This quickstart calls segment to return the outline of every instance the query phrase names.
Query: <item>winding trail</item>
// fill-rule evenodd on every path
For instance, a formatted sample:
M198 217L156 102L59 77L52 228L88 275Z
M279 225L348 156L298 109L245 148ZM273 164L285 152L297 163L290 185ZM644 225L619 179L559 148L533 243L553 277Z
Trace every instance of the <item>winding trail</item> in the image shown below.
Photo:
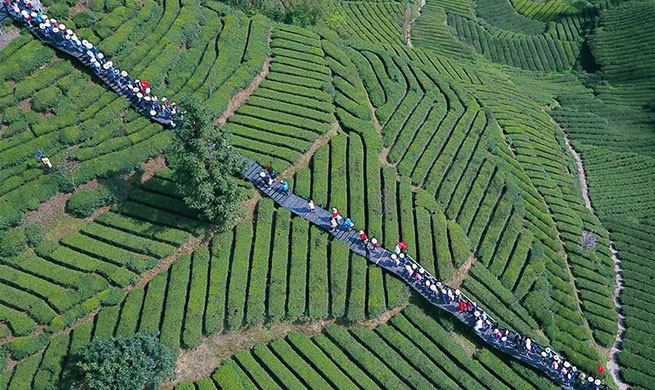
M426 3L426 0L420 0L418 12L417 16L407 23L406 30L405 28L406 39L406 43L408 47L413 47L413 45L411 41L411 29L412 25L420 15L422 10ZM411 12L411 8L407 8L406 15L405 15L407 18L407 11Z
M618 328L614 343L609 352L608 360L606 365L614 381L620 390L626 390L630 388L626 383L622 381L620 374L620 369L617 358L620 351L625 331L625 316L621 313L623 312L620 300L620 295L623 289L622 265L618 256L618 252L615 248L614 243L610 240L610 245L611 257L614 263L615 281L615 287L613 293L613 300L618 316ZM575 160L583 198L585 203L586 208L595 214L588 192L588 187L584 167L580 156L571 145L568 137L564 134L564 141L567 148Z

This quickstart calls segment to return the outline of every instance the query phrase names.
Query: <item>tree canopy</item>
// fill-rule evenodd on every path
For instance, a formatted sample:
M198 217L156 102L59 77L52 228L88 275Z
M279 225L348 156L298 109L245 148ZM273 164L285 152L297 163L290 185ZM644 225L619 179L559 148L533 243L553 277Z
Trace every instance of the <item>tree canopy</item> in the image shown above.
M176 362L176 356L170 348L161 344L153 334L141 333L132 338L117 337L106 340L98 340L84 347L75 354L72 390L151 390L158 389L162 381L173 379Z
M193 96L183 100L182 105L186 111L182 124L176 132L175 140L169 158L172 167L175 172L177 182L180 190L183 194L185 203L190 207L200 212L211 222L221 228L225 228L232 225L241 212L241 203L246 197L244 189L240 184L237 178L245 166L245 162L238 156L232 152L230 144L225 133L214 124L213 117L210 111L203 107L199 100Z

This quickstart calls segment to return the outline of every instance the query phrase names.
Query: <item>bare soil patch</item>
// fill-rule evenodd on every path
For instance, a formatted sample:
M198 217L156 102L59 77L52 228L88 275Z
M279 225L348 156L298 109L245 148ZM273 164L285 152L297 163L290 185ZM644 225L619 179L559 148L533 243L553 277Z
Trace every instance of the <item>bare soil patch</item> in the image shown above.
M161 155L156 157L155 157L144 162L142 166L143 166L144 172L141 178L141 183L145 182L154 176L155 173L167 167L165 156Z
M453 276L447 283L450 287L459 288L461 284L468 275L471 268L477 260L475 256L472 253L467 260L460 268L456 270Z
M41 204L37 210L24 213L22 227L30 225L36 224L42 227L44 231L49 232L55 231L60 238L76 229L76 224L67 224L68 228L65 226L58 226L60 221L68 217L73 218L65 211L66 203L73 193L57 193L47 201ZM93 180L78 187L78 190L91 190L97 188L98 183L97 180Z
M236 111L241 105L243 105L265 79L270 70L270 65L272 61L272 57L268 57L264 63L262 69L253 79L250 85L240 91L230 100L226 109L221 115L221 116L214 121L218 126L223 126L227 121Z
M20 32L21 31L17 28L13 26L9 26L5 28L3 28L3 32L0 36L0 50L1 50L8 46L13 40L14 39L19 36Z
M194 381L204 378L209 377L222 361L237 352L250 350L257 345L266 344L275 339L281 338L293 332L302 332L309 336L320 333L326 325L334 322L334 320L322 320L308 323L274 323L269 326L258 325L248 329L243 329L223 334L217 334L206 338L200 346L183 352L178 358L176 372L177 376L175 380L163 386L162 390L170 390L177 384L188 381Z

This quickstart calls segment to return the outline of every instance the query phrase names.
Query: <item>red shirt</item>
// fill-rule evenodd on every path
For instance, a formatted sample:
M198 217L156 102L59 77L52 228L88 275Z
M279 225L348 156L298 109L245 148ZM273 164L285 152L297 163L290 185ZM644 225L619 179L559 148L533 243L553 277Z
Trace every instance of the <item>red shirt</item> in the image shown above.
M363 241L368 239L368 238L365 232L362 232L360 235L360 239Z
M333 218L337 218L339 215L338 210L337 212L333 212L332 215Z

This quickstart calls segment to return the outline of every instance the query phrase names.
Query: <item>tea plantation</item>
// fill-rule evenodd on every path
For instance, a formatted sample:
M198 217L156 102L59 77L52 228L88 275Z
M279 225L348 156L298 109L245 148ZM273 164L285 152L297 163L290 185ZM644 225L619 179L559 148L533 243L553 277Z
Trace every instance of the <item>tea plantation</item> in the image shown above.
M651 0L371 0L320 2L328 14L308 22L297 15L297 3L311 7L313 0L292 1L142 0L44 0L46 12L93 44L117 65L183 107L183 96L195 95L227 134L236 153L273 168L289 182L291 191L325 209L335 207L388 250L404 240L408 254L439 280L460 290L499 323L557 351L578 370L602 381L601 388L655 390L655 184L655 1ZM0 390L66 389L76 351L94 341L151 331L180 357L176 378L161 387L168 390L307 389L531 389L548 390L560 387L551 377L486 344L475 332L432 305L403 280L351 250L349 246L243 180L239 184L249 195L237 224L221 232L188 205L167 159L176 131L144 117L80 61L41 42L22 23L7 18L0 39ZM52 161L51 169L34 156L38 152Z

